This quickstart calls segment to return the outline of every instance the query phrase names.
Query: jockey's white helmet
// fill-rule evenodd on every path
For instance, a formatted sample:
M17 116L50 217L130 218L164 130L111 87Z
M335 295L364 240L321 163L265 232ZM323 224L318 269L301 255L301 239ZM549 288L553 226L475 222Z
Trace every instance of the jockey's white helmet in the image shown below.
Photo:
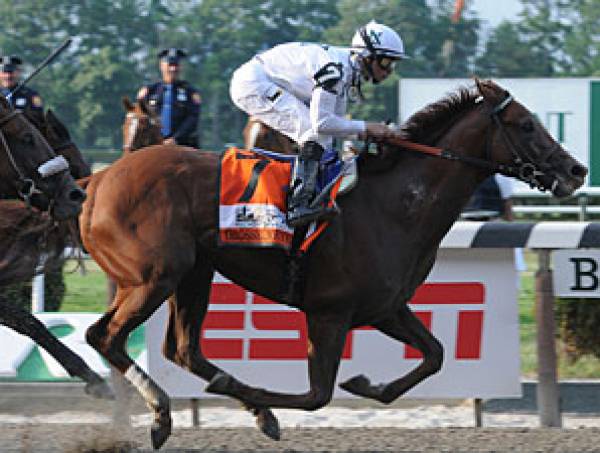
M410 58L405 54L403 41L397 32L385 25L376 22L373 20L357 30L354 35L351 45L352 50L363 57L387 57L395 59L401 59Z

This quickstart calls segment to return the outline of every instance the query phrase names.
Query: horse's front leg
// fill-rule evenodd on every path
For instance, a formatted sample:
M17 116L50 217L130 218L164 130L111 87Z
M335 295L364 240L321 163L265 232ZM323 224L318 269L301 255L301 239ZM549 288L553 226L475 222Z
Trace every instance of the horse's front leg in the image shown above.
M108 399L113 399L114 395L107 383L96 373L76 354L50 333L48 329L33 315L24 309L0 298L0 325L4 325L17 332L28 337L54 357L71 376L80 378L86 382L85 392L93 396Z
M332 314L307 314L308 340L308 365L310 390L302 394L289 394L269 391L264 389L251 387L238 381L230 375L223 373L217 374L206 389L209 392L231 396L254 406L280 408L290 408L308 410L316 410L326 405L332 398L334 385L349 324L348 320Z
M390 337L403 342L418 349L423 355L424 359L419 366L404 376L386 384L373 385L368 378L363 375L356 376L341 384L340 387L349 392L359 396L370 398L387 404L393 401L429 376L438 372L441 368L443 360L443 348L441 344L428 330L414 314L406 304L402 304L401 308L395 316L373 326Z

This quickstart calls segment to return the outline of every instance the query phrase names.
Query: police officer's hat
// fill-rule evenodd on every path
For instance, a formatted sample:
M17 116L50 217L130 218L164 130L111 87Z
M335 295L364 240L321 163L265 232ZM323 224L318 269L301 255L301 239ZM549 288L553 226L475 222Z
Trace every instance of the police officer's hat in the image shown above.
M22 60L19 57L10 55L12 56L4 56L0 57L0 72L13 72L22 64Z
M181 49L173 48L163 49L158 55L158 56L162 61L166 61L170 64L178 64L180 59L187 57L187 53Z

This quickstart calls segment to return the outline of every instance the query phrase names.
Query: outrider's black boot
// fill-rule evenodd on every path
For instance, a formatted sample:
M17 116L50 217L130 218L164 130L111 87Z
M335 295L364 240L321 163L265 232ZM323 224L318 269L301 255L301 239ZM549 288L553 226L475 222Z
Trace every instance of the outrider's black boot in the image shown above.
M324 151L323 147L316 142L310 141L303 144L298 157L295 173L291 187L293 191L290 197L287 216L287 224L293 228L307 224L316 220L330 218L337 214L337 210L327 207L322 204L315 206L311 206L311 202L315 197L317 182L319 162Z

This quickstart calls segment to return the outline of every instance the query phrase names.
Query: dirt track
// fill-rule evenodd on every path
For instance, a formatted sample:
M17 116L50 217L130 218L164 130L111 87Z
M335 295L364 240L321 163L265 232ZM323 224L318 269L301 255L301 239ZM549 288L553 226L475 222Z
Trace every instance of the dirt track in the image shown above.
M514 428L508 429L490 429L456 428L411 430L387 428L383 429L357 429L347 430L320 428L316 429L287 429L283 431L284 440L277 442L268 440L254 429L176 429L161 451L166 452L238 452L245 451L332 452L417 451L438 452L472 451L583 452L600 451L600 428L591 428L571 430ZM148 428L135 428L128 432L118 433L106 426L98 425L63 425L4 425L0 427L0 449L1 453L24 452L62 452L113 451L131 452L150 451ZM133 442L133 447L120 450L101 450L119 439Z

